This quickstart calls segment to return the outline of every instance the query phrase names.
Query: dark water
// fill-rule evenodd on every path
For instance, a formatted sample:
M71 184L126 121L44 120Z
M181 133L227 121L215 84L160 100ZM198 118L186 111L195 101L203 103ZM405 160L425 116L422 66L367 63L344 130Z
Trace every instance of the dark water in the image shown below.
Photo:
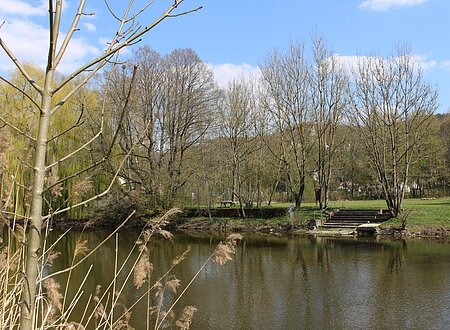
M176 314L186 305L194 305L198 310L192 324L192 329L450 329L450 244L433 241L410 241L343 238L304 237L291 239L257 235L247 235L239 244L234 261L222 266L209 263L177 305ZM153 280L167 270L173 258L192 246L188 257L173 272L185 286L212 252L221 238L217 236L179 234L171 241L156 239L149 244L151 260L156 267L152 276ZM100 283L105 289L114 274L115 256L115 247L118 241L118 265L122 264L136 239L138 233L122 232L117 240L111 239L72 275L72 286L69 291L71 295L90 265L94 267L83 289L85 293L79 305L87 306L89 294L95 291L95 286ZM60 241L56 248L63 254L55 261L52 271L60 269L70 264L76 239L80 233L71 233ZM138 329L145 329L146 303L142 302L132 310L131 325ZM134 290L131 278L126 285L120 301L128 307L144 290ZM93 231L82 234L92 248L106 236L105 232ZM118 285L124 282L131 266L129 262L116 281ZM175 297L167 293L165 303L170 304ZM72 316L76 320L82 316L80 310ZM58 281L64 282L65 276L57 276ZM155 300L153 291L150 296Z

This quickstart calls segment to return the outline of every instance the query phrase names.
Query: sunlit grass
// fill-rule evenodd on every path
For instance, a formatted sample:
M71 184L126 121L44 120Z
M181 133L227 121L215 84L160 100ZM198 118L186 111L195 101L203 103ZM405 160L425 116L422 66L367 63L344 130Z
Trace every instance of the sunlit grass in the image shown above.
M433 227L443 227L450 228L450 197L445 197L432 200L412 199L408 199L404 200L403 205L404 214L407 214L407 224L409 228L428 226ZM329 209L337 209L341 208L352 209L386 209L386 204L384 200L362 200L358 201L331 201ZM311 216L312 213L316 208L314 203L303 203L300 211L306 216ZM400 226L400 219L392 219L384 224L387 225ZM270 207L289 207L290 203L275 203Z
M439 227L450 228L450 197L445 197L432 200L412 199L406 199L403 203L403 214L407 216L407 224L408 228L412 229L420 227ZM360 200L356 201L331 201L328 209L387 209L386 204L384 200ZM312 219L317 219L324 216L315 203L302 203L300 209L296 211L296 219L300 222L305 222ZM237 225L250 224L257 225L263 223L267 225L278 225L289 223L289 216L283 216L270 219L228 219L229 222ZM263 206L263 208L283 208L288 209L293 203L273 203L269 206ZM393 219L383 224L386 226L401 226L401 219Z

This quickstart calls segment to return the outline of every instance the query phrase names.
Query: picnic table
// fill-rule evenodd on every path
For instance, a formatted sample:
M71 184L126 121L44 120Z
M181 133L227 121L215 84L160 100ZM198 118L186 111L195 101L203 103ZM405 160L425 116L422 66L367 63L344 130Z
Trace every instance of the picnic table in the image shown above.
M220 207L230 207L235 205L235 202L230 200L225 200L227 201L220 201Z

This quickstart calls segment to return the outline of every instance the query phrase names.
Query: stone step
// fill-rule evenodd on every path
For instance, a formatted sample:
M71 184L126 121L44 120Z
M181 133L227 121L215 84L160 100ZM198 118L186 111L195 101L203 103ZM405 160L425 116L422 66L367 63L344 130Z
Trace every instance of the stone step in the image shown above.
M364 218L346 217L332 217L327 220L329 221L333 221L333 220L342 222L351 221L370 222L382 222L387 220L390 218L372 217Z
M360 223L325 223L320 227L331 228L355 228L361 225Z
M370 223L379 223L379 221L373 220L368 220L350 219L330 219L325 222L327 223L357 223L361 224Z
M349 217L360 218L364 218L383 217L387 217L391 215L378 214L370 215L361 215L347 214L335 213L337 214L333 214L332 217L338 217L336 218L343 217Z
M368 225L381 223L391 218L391 214L386 210L383 210L383 213L380 214L379 210L339 210L335 212L335 213L328 217L322 227L333 228L355 228L361 225L369 224Z
M387 210L382 210L381 214L380 211L381 210L337 210L333 213L335 214L350 215L365 215L369 216L378 215L391 215L391 213Z

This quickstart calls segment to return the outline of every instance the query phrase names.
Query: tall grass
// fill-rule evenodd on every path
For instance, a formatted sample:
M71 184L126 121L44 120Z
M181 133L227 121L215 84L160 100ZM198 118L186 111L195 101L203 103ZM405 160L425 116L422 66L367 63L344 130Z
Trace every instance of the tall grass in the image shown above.
M233 259L237 240L241 239L240 235L231 235L217 246L213 253L209 256L188 283L183 284L174 274L174 270L189 254L189 248L180 255L174 258L163 274L153 278L153 265L149 252L150 240L157 235L169 240L174 236L164 229L173 215L180 211L175 209L156 219L151 220L139 234L135 243L127 253L125 259L119 263L119 227L93 248L89 250L87 242L83 237L84 230L79 234L71 255L72 259L68 267L51 272L51 265L61 255L57 251L60 241L68 232L63 233L55 242L51 243L45 238L40 257L40 270L36 303L33 307L36 311L32 329L85 329L89 328L102 329L132 329L130 322L133 317L133 311L138 304L145 303L147 314L137 316L145 329L163 329L168 327L184 329L189 329L196 311L195 306L185 306L178 316L173 310L184 294L209 262L213 262L221 265ZM25 247L23 243L24 227L14 225L4 230L4 238L0 240L0 289L2 293L0 300L0 329L16 329L19 323L23 284L26 279L24 275ZM73 292L74 272L80 278L79 270L81 265L90 261L89 257L110 239L115 239L114 273L110 282L102 287L98 285L93 292L88 292L85 285L95 266L91 264L81 276L81 281ZM122 298L125 288L131 284L136 291L135 300L124 304ZM49 231L47 227L43 232L46 238ZM70 285L72 293L68 294ZM132 216L131 214L121 226ZM63 277L64 281L56 281Z

